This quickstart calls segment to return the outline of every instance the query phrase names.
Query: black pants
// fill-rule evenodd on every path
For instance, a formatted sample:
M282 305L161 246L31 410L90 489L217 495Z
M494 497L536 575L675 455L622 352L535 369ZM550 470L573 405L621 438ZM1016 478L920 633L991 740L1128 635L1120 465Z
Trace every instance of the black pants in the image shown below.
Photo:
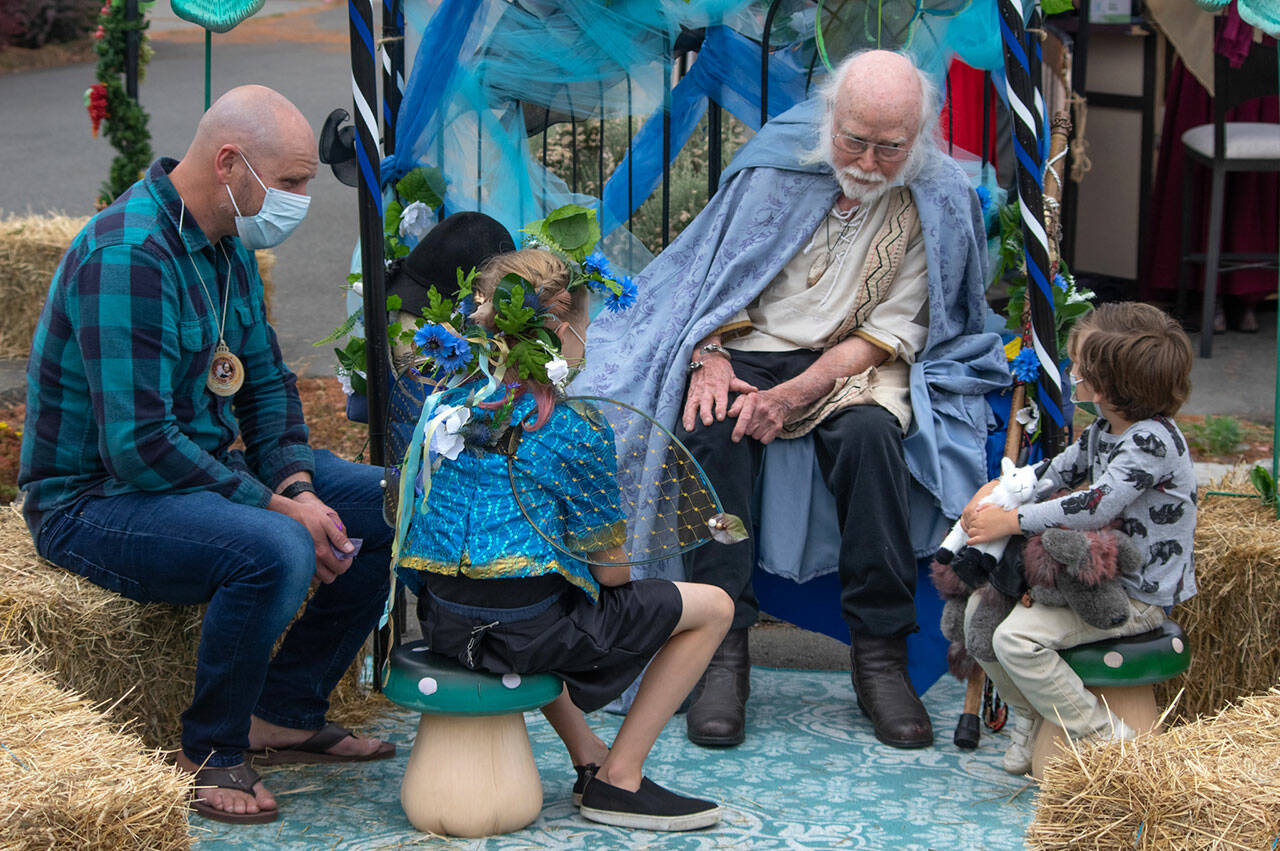
M812 431L820 470L836 501L841 537L839 568L842 613L853 634L898 638L916 630L914 596L916 569L909 537L907 495L910 475L905 464L899 423L891 413L877 405L856 405L828 417ZM728 417L707 427L699 421L691 433L678 426L677 434L705 470L726 511L741 517L750 531L753 527L752 497L761 468L764 445L746 436L737 444L729 438L737 421ZM687 579L721 586L735 601L734 629L755 623L759 607L751 581L755 558L754 539L733 545L707 544L684 555ZM732 363L736 376L764 391L801 373L818 358L818 352L804 351L734 353Z

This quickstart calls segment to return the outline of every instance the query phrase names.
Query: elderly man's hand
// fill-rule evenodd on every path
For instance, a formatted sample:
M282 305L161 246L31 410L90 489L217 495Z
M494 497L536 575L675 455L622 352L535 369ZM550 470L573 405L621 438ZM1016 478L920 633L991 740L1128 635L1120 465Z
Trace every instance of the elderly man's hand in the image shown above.
M701 368L691 373L682 420L685 431L692 431L699 419L705 427L725 419L728 409L728 397L730 393L749 394L756 392L756 387L736 377L729 359L718 355L711 355L704 360Z
M764 444L768 444L778 435L786 421L787 417L795 406L777 386L768 390L738 396L727 414L738 419L731 437L734 442L739 442L743 436L751 437Z

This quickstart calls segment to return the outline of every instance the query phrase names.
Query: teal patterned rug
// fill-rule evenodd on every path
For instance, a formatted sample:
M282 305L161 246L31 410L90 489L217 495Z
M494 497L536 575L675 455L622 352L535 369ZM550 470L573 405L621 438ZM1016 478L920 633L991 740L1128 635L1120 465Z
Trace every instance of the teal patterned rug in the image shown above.
M985 731L980 749L969 753L956 749L950 740L963 700L963 685L946 675L924 695L937 732L935 747L911 752L881 746L854 704L848 673L753 668L746 744L727 750L704 750L687 742L683 717L674 718L660 737L645 768L651 777L678 790L718 800L726 811L718 827L687 834L662 834L605 827L581 819L569 800L573 776L564 747L539 713L526 715L532 746L543 782L544 804L540 817L524 831L480 840L448 840L416 833L399 806L399 787L418 718L406 712L367 732L395 741L401 750L395 759L366 765L287 767L263 771L283 813L275 824L231 827L192 816L192 830L200 851L215 849L386 849L406 847L445 847L491 851L628 848L677 849L873 849L877 851L998 851L1020 849L1033 808L1031 787L998 767L1007 737ZM598 712L591 721L607 742L621 721L618 717Z

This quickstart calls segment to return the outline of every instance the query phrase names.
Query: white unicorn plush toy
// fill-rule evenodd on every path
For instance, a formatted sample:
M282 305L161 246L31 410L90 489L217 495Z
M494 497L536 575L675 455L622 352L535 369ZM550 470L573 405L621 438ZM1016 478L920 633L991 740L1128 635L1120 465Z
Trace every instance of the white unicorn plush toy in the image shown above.
M942 542L935 558L940 564L951 565L954 570L962 563L961 572L970 573L963 567L976 568L984 574L988 574L1002 556L1009 538L971 546L967 545L968 536L962 528L958 519ZM980 504L993 503L1004 509L1013 509L1033 501L1037 477L1033 468L1029 466L1018 468L1010 458L1003 458L1002 463L1002 474L993 490L981 500Z

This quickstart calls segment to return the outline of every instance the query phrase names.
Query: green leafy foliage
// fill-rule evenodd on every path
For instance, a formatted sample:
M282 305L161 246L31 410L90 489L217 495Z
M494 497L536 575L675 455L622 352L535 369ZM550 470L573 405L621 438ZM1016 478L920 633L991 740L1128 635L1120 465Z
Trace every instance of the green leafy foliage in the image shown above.
M495 324L500 331L509 334L520 334L531 324L536 314L533 308L524 306L525 291L522 279L514 275L507 275L502 282L503 286L494 292Z
M367 392L367 382L361 373L365 372L366 362L366 343L364 337L352 337L343 349L333 349L340 366L348 372L353 392L363 394Z
M1244 439L1244 433L1241 423L1235 417L1210 415L1205 417L1204 423L1189 426L1186 430L1188 440L1203 452L1218 456L1229 455L1237 451Z
M130 22L125 19L125 0L112 0L104 6L98 18L102 34L95 46L99 59L96 71L96 79L106 86L107 108L104 135L119 152L111 164L108 180L102 185L99 195L99 204L108 204L140 178L153 158L148 127L149 117L139 104L126 94L124 79L128 33L138 31L145 42L145 31L148 25L144 15L154 2L140 2L137 20ZM151 51L148 46L139 53L139 73L140 79Z
M427 292L428 304L422 311L423 318L430 324L445 324L450 322L455 312L455 301L442 297L433 285Z
M577 205L569 204L556 209L545 218L531 223L526 230L541 241L558 247L576 262L581 263L595 247L602 235L595 211Z
M1014 200L1002 206L997 214L1000 232L999 249L992 280L1004 279L1008 286L1009 300L1006 313L1006 329L1021 333L1021 322L1026 303L1028 283L1026 271L1021 215L1018 202ZM1058 356L1065 359L1067 338L1076 321L1092 309L1094 293L1077 286L1064 262L1050 287L1052 293Z
M398 195L407 204L421 202L434 209L438 209L442 204L446 188L446 182L439 168L423 166L416 168L396 183L395 188Z
M528 340L520 340L511 346L508 356L508 365L515 368L520 378L547 383L548 379L546 368L546 364L549 359L549 354L535 342Z
M1276 482L1270 470L1261 465L1252 467L1249 474L1250 481L1258 493L1264 505L1273 507L1277 505L1277 491Z

